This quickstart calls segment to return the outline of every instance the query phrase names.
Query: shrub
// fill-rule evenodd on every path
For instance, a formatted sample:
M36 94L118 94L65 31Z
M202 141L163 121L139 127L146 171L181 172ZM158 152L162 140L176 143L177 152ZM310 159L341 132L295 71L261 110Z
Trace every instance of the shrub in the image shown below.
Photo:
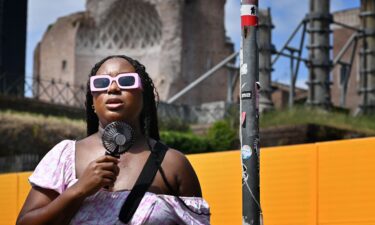
M205 152L209 151L210 147L209 142L206 137L201 137L189 132L182 132L172 131L174 132L168 131L162 131L160 135L161 135L161 140L166 144L171 147L179 150L185 153L198 153Z
M236 144L238 139L236 130L230 126L230 122L227 120L222 120L215 122L213 125L208 131L207 137L213 150L215 151L224 150L228 150L232 149L237 148Z

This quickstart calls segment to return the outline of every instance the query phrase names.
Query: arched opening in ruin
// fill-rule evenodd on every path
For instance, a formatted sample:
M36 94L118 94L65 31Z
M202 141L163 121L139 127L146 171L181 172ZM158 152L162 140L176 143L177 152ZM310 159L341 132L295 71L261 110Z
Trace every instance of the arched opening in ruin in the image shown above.
M93 25L88 21L84 21L81 25L78 31L76 44L77 48L77 53L91 52L96 52L100 53L105 52L116 52L125 50L142 49L157 46L160 44L162 36L162 24L158 13L154 5L140 0L122 0L115 3L98 24Z

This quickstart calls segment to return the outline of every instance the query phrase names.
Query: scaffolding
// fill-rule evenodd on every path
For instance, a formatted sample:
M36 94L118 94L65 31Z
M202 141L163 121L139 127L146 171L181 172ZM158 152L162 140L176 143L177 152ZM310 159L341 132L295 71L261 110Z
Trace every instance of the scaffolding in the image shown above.
M360 14L362 29L361 35L362 39L362 47L360 51L360 60L361 64L360 75L360 84L358 92L360 96L361 101L359 105L356 113L361 114L367 114L375 112L375 1L371 0L361 0Z

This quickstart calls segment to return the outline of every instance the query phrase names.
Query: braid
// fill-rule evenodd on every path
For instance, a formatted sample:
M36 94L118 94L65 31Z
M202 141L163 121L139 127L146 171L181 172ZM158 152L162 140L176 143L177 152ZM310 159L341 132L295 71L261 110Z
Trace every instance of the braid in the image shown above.
M105 58L95 64L90 73L89 77L94 76L97 72L103 63L112 58L122 58L129 62L135 69L135 72L139 74L142 83L143 89L143 108L140 115L140 122L141 132L145 135L147 139L152 138L156 140L160 140L158 125L157 114L157 103L159 100L159 96L157 92L153 82L146 71L145 66L140 63L136 60L124 55L113 55ZM93 103L93 97L91 93L89 81L87 82L86 105L86 110L87 132L88 136L98 131L99 121L97 116L94 111L92 107Z
M87 130L87 134L88 136L97 132L99 124L99 120L93 108L93 97L90 88L90 83L89 79L88 79L86 87L87 92L86 93L86 100L85 104L86 110L86 118ZM99 62L95 64L95 65L91 70L90 75L89 73L89 78L94 75L96 74L102 64L107 60L108 60L108 57Z

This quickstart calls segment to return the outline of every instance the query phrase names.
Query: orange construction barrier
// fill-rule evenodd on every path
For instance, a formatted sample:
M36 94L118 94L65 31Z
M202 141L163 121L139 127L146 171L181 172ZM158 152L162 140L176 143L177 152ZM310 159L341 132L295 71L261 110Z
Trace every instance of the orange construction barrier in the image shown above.
M350 140L268 148L261 148L260 165L260 195L264 221L264 225L375 225L375 138L363 138ZM242 224L242 199L241 168L240 151L233 151L188 155L189 160L195 169L199 178L204 196L211 207L211 223L215 225ZM13 225L31 186L26 182L30 172L23 173L0 174L0 225Z

